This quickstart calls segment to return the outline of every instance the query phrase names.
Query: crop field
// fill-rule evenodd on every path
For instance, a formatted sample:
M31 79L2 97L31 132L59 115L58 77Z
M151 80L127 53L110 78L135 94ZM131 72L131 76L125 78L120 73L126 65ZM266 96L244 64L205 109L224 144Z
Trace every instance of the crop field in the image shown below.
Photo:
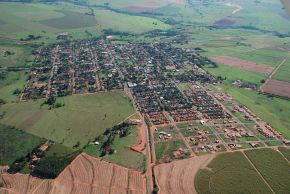
M290 82L290 61L289 57L286 61L278 70L273 76L273 78L278 80Z
M86 154L82 153L58 176L54 182L51 192L56 194L61 193L70 193L74 191L76 193L89 193L90 189L94 193L136 193L145 194L146 189L145 184L145 177L140 173L136 171L132 170L110 163L106 162L90 156Z
M196 193L196 188L195 190L194 184L196 176L195 176L199 169L204 167L215 157L214 153L213 155L206 155L199 157L195 157L191 158L158 165L154 167L154 170L159 188L159 194L174 194L178 193L183 194L192 193Z
M42 139L38 137L25 132L18 129L0 124L1 143L0 150L0 165L8 165L12 164L15 160L25 156L29 153L35 148L39 146L43 141Z
M288 193L290 188L289 182L290 176L289 172L290 170L290 166L289 162L280 155L277 151L270 149L261 149L259 150L253 150L244 152L246 153L246 154L264 178L269 184L276 193Z
M212 59L218 63L226 65L237 68L239 69L248 71L253 72L266 74L270 74L274 69L273 67L263 64L258 64L250 61L242 60L238 58L226 56L219 56Z
M275 95L283 97L290 98L290 83L288 82L278 80L274 79L270 79L262 86L261 90L264 92Z
M40 106L44 100L31 101L19 104L6 104L1 107L0 112L5 113L4 118L0 119L0 123L5 123L11 125L16 126L33 134L53 140L59 143L62 143L67 146L71 147L79 141L81 146L87 144L89 140L91 140L98 135L102 134L105 129L113 126L121 122L134 113L132 105L127 96L122 92L110 92L106 93L102 93L89 95L80 95L58 98L57 101L65 104L64 107L49 110L49 109Z
M277 148L279 149L279 150L290 163L290 149L288 148L282 147Z
M206 168L202 169L197 173L195 181L195 186L198 193L258 193L262 194L271 193L270 188L264 183L262 179L247 160L243 154L238 152L231 153L219 154Z

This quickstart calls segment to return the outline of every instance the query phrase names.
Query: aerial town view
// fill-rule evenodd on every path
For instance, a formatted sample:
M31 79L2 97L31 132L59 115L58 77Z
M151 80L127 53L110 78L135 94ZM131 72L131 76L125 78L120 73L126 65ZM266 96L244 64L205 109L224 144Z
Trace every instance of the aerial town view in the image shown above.
M284 0L89 0L0 0L0 194L241 194L290 194L290 1Z

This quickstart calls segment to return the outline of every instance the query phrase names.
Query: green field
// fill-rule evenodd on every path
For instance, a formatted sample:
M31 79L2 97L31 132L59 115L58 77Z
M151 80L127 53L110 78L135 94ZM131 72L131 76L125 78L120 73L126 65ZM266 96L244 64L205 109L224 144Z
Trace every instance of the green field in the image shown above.
M218 155L207 167L206 169L201 169L196 176L195 182L195 186L199 194L210 193L217 193L230 194L234 193L261 194L271 193L271 191L263 181L262 179L247 160L243 154L239 152L232 153L227 153Z
M279 149L279 150L290 163L290 149L288 148L282 147L277 148Z
M121 122L129 116L134 113L133 107L127 96L122 92L110 92L106 93L100 93L98 94L73 96L58 98L57 101L65 104L65 106L60 108L48 110L47 108L41 106L44 100L33 101L17 104L6 104L0 107L0 112L5 114L4 118L0 120L0 123L3 123L11 125L27 131L30 133L56 141L65 145L71 147L79 141L81 146L87 144L89 140L93 139L98 135L102 134L105 129L113 126Z
M18 129L0 124L1 143L0 150L0 165L11 165L15 160L20 158L22 157L26 157L27 154L31 153L34 148L36 148L41 145L41 144L44 140L38 137L25 132Z
M286 61L278 70L273 76L272 78L277 79L283 81L285 81L290 82L290 61L289 57Z
M130 132L128 136L122 137L116 136L114 140L112 145L112 149L114 149L114 153L110 155L106 155L102 158L110 162L118 164L123 166L141 171L144 171L145 163L145 156L136 152L131 150L130 146L134 145L137 143L138 135L138 128L136 127L130 127ZM83 151L91 155L98 157L100 157L101 152L101 148L102 142L99 143L101 144L97 146L95 145L89 145L85 147Z
M161 142L155 143L155 149L156 159L159 163L160 162L170 161L174 159L173 152L179 149L180 148L185 148L185 146L182 140L174 140L176 141ZM187 157L186 155L185 157Z
M289 162L282 157L278 152L271 149L262 149L258 150L245 151L246 154L265 179L276 193L289 193L290 187L289 183L290 177L290 166Z
M170 25L164 23L156 19L148 17L139 16L135 16L124 14L118 13L103 9L97 9L96 8L95 13L97 20L98 25L100 25L102 29L111 29L114 31L126 32L135 34L139 34L144 33L148 31L155 30L155 29L166 30L170 28Z

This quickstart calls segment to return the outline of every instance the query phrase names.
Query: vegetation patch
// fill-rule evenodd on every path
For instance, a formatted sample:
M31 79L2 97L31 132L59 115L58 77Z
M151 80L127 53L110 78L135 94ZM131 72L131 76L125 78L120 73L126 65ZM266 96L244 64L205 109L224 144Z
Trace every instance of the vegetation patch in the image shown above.
M39 146L43 141L43 139L25 132L21 130L1 124L0 125L1 142L0 151L0 165L11 165L14 161L18 159L23 158L28 154L35 148Z
M55 18L46 20L42 20L41 23L55 28L62 29L67 29L80 28L87 27L96 26L96 21L94 17L94 16L71 11L64 11L60 12L62 13L66 16L59 18Z
M128 97L122 92L108 92L89 95L81 95L64 97L56 99L56 103L66 104L62 107L49 109L47 106L40 107L44 100L33 101L17 104L5 104L1 106L0 115L5 112L5 116L0 121L0 123L9 124L28 131L33 134L50 139L56 142L61 143L66 146L71 147L80 148L88 143L93 138L103 133L106 128L109 128L121 122L134 113L132 105Z
M247 151L245 152L251 161L276 193L288 193L290 189L289 181L290 179L290 175L289 173L290 169L290 165L288 161L283 158L283 156L276 151L272 149L261 149L259 150L255 150Z
M230 153L222 154L218 155L206 168L199 171L196 177L195 181L195 185L198 192L199 193L258 193L262 194L267 193L271 193L271 191L259 176L255 170L243 155L243 154L239 152Z

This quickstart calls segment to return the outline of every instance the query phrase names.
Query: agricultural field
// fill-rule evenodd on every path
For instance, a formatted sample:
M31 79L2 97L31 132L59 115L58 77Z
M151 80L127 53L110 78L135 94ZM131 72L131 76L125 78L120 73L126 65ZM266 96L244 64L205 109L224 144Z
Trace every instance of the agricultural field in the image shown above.
M254 193L258 193L262 194L267 193L272 193L269 187L265 184L263 180L259 175L241 152L230 153L220 154L210 163L205 167L207 168L202 169L197 173L195 181L195 185L197 192L201 194L206 193Z
M261 150L256 150L246 151L245 153L247 156L255 166L256 169L260 172L263 177L268 183L276 193L288 193L290 188L289 183L290 174L288 173L290 169L290 165L289 163L281 154L274 150L270 149L259 149Z
M272 77L272 78L283 81L290 82L290 59L287 59L285 62L277 71Z
M40 105L45 101L43 100L31 101L19 104L6 104L0 107L0 112L5 115L0 121L2 123L15 126L28 132L38 136L47 138L67 146L71 147L75 145L83 146L98 135L102 134L105 129L113 126L121 122L134 113L132 105L127 96L122 92L110 92L106 93L102 93L89 95L81 95L59 98L56 100L66 106L51 109Z
M290 149L288 149L290 148L280 147L278 148L280 152L281 152L288 161L290 161Z
M10 165L17 159L19 159L26 156L27 154L31 153L33 149L37 148L44 140L34 135L32 135L24 131L15 128L0 124L1 143L0 152L0 165Z

